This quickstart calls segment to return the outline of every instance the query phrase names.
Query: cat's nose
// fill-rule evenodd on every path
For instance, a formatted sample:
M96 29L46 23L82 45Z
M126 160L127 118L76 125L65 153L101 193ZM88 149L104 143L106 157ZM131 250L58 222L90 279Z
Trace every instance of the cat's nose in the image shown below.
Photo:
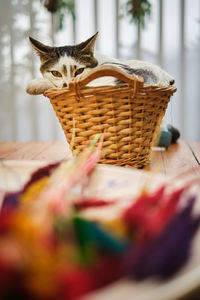
M63 89L65 87L67 87L67 83L64 83L63 85Z

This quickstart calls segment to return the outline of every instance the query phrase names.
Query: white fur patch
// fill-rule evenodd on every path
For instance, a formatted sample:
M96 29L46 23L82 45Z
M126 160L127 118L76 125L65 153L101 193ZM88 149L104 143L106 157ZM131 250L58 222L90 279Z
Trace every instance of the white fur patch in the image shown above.
M134 68L135 69L141 69L148 72L149 71L153 73L154 73L158 80L155 85L159 85L166 86L170 85L170 82L174 80L175 82L174 78L158 66L154 64L145 61L133 60L127 60L129 61L124 61L123 63L130 67Z
M69 66L71 65L75 65L81 68L84 67L85 67L85 65L80 63L73 58L69 56L65 55L65 56L60 57L60 59L59 59L57 64L53 67L57 67L58 71L61 71L63 67L63 65Z
M44 93L44 91L48 90L48 89L56 87L50 81L44 78L37 78L32 80L28 83L26 90L27 93L33 95L38 95Z
M108 86L106 85L112 86L116 85L115 80L115 78L114 77L106 76L105 77L101 77L90 82L88 85L89 86L95 87L100 86Z

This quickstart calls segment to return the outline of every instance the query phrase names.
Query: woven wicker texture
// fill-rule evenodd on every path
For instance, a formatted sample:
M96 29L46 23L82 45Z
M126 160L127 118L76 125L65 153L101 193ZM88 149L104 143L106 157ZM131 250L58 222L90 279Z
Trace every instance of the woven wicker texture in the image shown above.
M138 167L143 167L149 164L151 155L151 150L156 134L166 110L170 98L177 89L171 86L167 87L144 85L142 79L134 75L130 75L116 67L110 66L99 66L85 76L75 78L69 83L69 88L57 89L50 89L44 93L50 100L61 124L68 142L72 143L73 132L75 132L73 140L73 152L81 151L84 145L98 133L104 133L104 138L102 156L100 163ZM87 86L88 83L102 76L113 76L127 83L115 86L101 86L95 87Z

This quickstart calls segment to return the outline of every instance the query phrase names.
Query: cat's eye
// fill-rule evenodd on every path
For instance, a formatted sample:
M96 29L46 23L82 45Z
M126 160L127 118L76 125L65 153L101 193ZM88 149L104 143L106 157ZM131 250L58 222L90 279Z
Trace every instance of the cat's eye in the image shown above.
M62 74L60 72L56 71L52 70L54 71L51 71L52 75L55 77L62 77Z
M75 77L80 74L84 71L84 68L78 68L80 69L76 70L75 75Z

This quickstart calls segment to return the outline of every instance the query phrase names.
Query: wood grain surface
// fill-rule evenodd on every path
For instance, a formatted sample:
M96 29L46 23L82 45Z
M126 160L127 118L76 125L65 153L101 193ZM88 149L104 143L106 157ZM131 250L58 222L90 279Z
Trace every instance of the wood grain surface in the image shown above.
M151 165L145 169L152 171L159 172L165 175L174 175L178 174L187 169L200 165L200 142L188 142L181 140L177 144L171 145L166 151L162 148L157 148L153 151L152 156ZM69 147L67 142L63 141L50 141L48 142L0 142L0 158L8 160L45 160L51 162L66 159L71 155Z

